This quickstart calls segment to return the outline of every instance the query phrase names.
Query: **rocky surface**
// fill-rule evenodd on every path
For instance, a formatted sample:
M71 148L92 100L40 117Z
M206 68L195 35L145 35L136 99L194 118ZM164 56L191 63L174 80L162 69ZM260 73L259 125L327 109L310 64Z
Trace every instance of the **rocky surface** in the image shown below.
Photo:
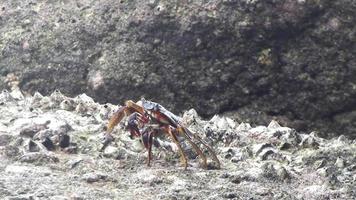
M278 1L254 0L216 0L208 1L196 0L192 1L172 0L70 0L64 1L34 0L1 0L0 8L0 89L9 88L15 84L33 95L36 90L48 95L55 89L59 89L66 94L76 95L85 92L101 102L120 103L127 99L137 100L142 96L165 104L176 112L193 107L204 117L227 111L239 111L233 118L237 119L248 120L252 123L267 124L275 115L284 118L283 124L301 130L319 129L330 136L344 134L355 139L355 118L356 76L355 41L356 36L355 21L356 4L354 0L282 0Z
M34 96L24 97L20 91L7 92L0 93L0 199L7 199L169 199L356 199L356 141L348 139L344 136L331 139L321 139L315 131L308 135L302 134L290 128L280 126L277 121L272 121L266 126L252 126L247 123L238 123L230 118L216 115L208 121L202 120L194 109L185 112L182 118L187 127L208 142L216 152L222 164L221 169L203 170L199 164L199 160L189 146L182 141L185 150L189 156L189 166L187 170L181 167L175 145L167 138L158 138L161 145L153 151L154 158L152 167L147 167L145 163L147 154L139 139L130 139L128 131L124 127L124 121L114 129L115 140L103 152L99 152L103 141L103 131L108 119L118 107L110 104L102 105L95 102L88 96L84 94L71 98L62 95L60 91L56 91L49 96L43 96L37 92ZM209 158L209 163L213 164Z

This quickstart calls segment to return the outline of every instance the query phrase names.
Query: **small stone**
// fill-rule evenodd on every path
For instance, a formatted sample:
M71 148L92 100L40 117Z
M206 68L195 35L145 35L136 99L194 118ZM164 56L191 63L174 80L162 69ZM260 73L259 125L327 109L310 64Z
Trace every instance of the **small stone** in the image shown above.
M70 154L76 154L78 151L78 147L75 145L71 146L70 146L63 149L64 152Z
M237 197L237 194L232 192L231 192L224 194L223 197L229 199L233 199Z
M304 148L310 148L317 149L319 147L319 143L317 142L316 142L315 138L310 136L306 136L302 141L300 144L300 146L302 146Z
M15 100L23 100L24 98L24 96L20 89L17 87L13 89L10 94Z
M61 90L56 89L50 96L51 101L56 102L54 103L58 104L63 101L64 101L66 97L59 91Z
M183 114L183 120L185 123L189 125L190 124L191 124L197 120L197 118L199 118L197 111L195 109L191 109L187 111Z
M299 134L293 129L290 130L292 131L288 131L285 135L284 133L281 137L281 140L290 144L294 146L296 146L301 142L301 138Z
M103 174L93 173L86 173L88 174L84 174L82 179L89 183L91 183L98 182L98 181L107 179L108 176Z
M13 139L13 136L9 135L7 135L3 134L5 135L0 135L0 146L5 146L9 144Z
M275 164L270 162L266 162L261 166L262 172L262 176L269 179L284 180L289 178L290 177L289 174L286 169L282 166L278 164Z
M283 142L277 147L281 150L287 150L291 148L293 146L289 143L287 142Z
M341 143L345 143L349 141L348 140L344 135L340 135L337 140L337 141Z
M38 152L42 149L38 146L38 144L31 140L29 140L27 146L27 150L30 152Z
M341 158L337 158L336 163L335 161L335 166L339 168L344 168L345 166L345 161Z
M327 160L323 159L321 160L317 160L314 164L314 169L319 169L325 166L327 162L325 161Z
M46 147L47 150L52 151L55 149L54 143L52 141L49 137L45 137L44 142L43 140L42 145Z
M235 129L238 131L247 131L251 129L251 125L248 123L243 122Z
M85 106L81 101L76 107L75 110L78 114L79 113L83 114L87 112L87 108Z
M75 108L75 103L74 101L70 99L65 99L67 100L63 100L60 104L59 106L60 108L61 109L69 111L73 111Z
M15 157L19 155L20 153L20 151L18 147L14 146L9 145L11 146L6 146L5 149L5 155L10 158L13 157Z
M106 157L110 158L119 159L123 159L124 157L124 152L120 151L121 150L116 147L110 146L109 145L106 149L105 147L104 154L102 154Z
M330 168L328 167L323 167L317 170L317 172L318 174L324 177L328 177L330 174Z
M60 135L59 136L59 145L62 149L63 148L69 147L70 143L70 136L66 134L62 134Z
M41 164L46 163L50 163L50 162L54 163L59 162L59 159L55 156L54 155L40 152L30 152L32 153L27 153L20 157L20 161L22 162L33 163Z
M11 102L15 101L15 100L8 91L9 90L4 89L6 90L3 90L0 94L0 102Z
M267 128L270 129L276 129L281 127L277 121L273 120L269 123L269 124Z
M272 144L268 143L260 143L262 144L257 144L253 146L253 151L255 155L256 156L260 154L265 148L274 148Z
M83 103L88 104L95 103L93 99L86 94L84 93L80 95L78 95L78 96L74 98L74 102L75 101L78 103Z
M80 159L69 160L67 163L68 167L71 169L76 168L74 167L78 166L79 163L83 161L83 159L79 158Z
M43 97L43 95L41 93L37 92L35 92L33 96L32 101L40 101Z
M43 130L48 129L48 124L50 124L50 121L48 121L43 124L35 124L28 126L24 128L20 131L20 136L22 136L32 138L34 137L37 132L38 134L38 132Z

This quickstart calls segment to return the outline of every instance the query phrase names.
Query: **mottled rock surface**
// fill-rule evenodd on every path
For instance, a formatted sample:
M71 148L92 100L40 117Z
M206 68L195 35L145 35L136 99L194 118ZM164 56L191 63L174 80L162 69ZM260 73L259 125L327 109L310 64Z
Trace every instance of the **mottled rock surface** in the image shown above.
M136 100L142 96L161 102L177 112L194 107L204 117L227 111L238 111L234 118L261 124L269 123L271 116L277 116L283 119L283 124L302 130L318 129L329 136L343 134L355 138L356 116L355 97L356 99L356 57L356 32L355 23L356 2L352 0L286 0L276 1L254 0L214 0L210 1L154 0L80 0L56 1L42 0L38 1L26 0L1 0L0 5L0 89L7 88L18 85L24 90L31 93L38 91L44 94L49 94L55 89L59 89L66 94L75 95L85 92L102 102L120 103L127 99Z
M192 108L182 116L183 122L192 131L197 134L214 149L221 163L221 169L205 170L200 167L199 158L183 139L181 143L189 156L189 166L186 171L180 164L176 146L166 137L157 138L161 146L153 149L153 159L151 168L145 165L147 153L139 139L131 139L125 127L125 120L114 129L114 141L102 152L98 152L103 145L104 128L109 118L118 107L111 104L104 105L97 103L85 94L72 98L67 97L57 91L49 96L36 95L16 100L9 93L8 98L0 108L0 187L0 199L157 199L356 199L356 142L342 136L332 139L322 139L314 132L308 135L299 133L293 129L281 126L276 120L265 126L252 126L247 123L239 123L229 118L216 115L208 121L202 120ZM58 100L72 102L69 107L62 107ZM32 130L35 136L21 134L24 130ZM52 141L50 149L45 144ZM209 166L214 164L209 156ZM67 140L64 146L62 140Z

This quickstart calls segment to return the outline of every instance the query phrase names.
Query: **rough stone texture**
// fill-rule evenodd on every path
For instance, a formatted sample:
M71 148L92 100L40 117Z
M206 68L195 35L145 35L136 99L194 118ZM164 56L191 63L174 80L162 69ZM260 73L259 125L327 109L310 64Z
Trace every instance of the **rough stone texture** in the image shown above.
M102 105L93 101L85 94L71 99L56 92L49 97L37 95L14 101L10 99L0 106L0 122L1 129L0 134L1 143L0 148L0 199L158 199L162 200L175 199L327 199L356 199L356 140L350 140L343 136L331 139L320 138L314 133L307 135L290 128L281 126L277 121L273 121L267 126L252 126L247 123L238 123L227 117L215 116L208 121L201 119L193 108L182 115L183 124L209 144L215 151L221 163L221 169L207 170L200 168L200 159L191 149L190 145L181 138L181 143L184 149L189 155L189 167L185 171L180 162L177 149L168 137L157 138L161 146L153 149L153 159L150 168L146 164L147 153L141 141L137 139L130 139L130 133L123 128L125 119L113 131L114 140L103 152L99 152L104 138L103 129L112 113L118 107L111 104ZM64 110L53 96L61 97L67 101L74 102L74 106L81 104L82 109ZM32 139L19 133L24 129L44 123L48 125L42 129L31 129L38 132ZM55 139L65 134L71 137L69 147L60 148L60 142ZM53 140L54 149L48 149L40 143L43 137ZM37 152L32 152L28 147L29 141L37 145ZM283 143L290 143L287 149L277 149ZM67 152L70 147L77 147L77 152ZM208 155L208 166L213 166L212 158ZM318 146L308 145L313 143L318 143ZM50 101L40 101L46 98Z
M74 95L85 92L102 102L120 103L127 99L136 100L142 96L160 102L178 112L194 106L200 114L207 116L220 112L238 110L236 118L249 119L253 122L268 123L273 115L285 119L283 123L301 129L317 128L330 135L334 132L355 137L355 122L356 74L355 43L356 33L355 22L356 2L352 0L283 0L279 1L269 0L214 0L210 1L152 0L101 0L61 1L39 0L2 0L0 6L0 89L7 88L18 85L24 90L32 93L39 91L44 94L48 94L57 88L66 94Z

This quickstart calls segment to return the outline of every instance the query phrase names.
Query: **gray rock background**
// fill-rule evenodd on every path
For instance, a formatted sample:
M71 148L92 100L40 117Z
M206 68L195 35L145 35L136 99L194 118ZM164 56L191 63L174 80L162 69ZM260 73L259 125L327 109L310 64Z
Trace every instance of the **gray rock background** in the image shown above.
M177 112L181 112L192 107L196 108L199 114L206 116L229 111L234 118L259 123L265 123L274 117L281 118L284 124L302 130L320 129L325 135L342 134L355 137L356 106L355 51L356 31L355 22L356 2L352 0L297 0L242 0L183 1L179 0L79 0L63 0L59 1L45 0L2 0L0 6L0 89L9 88L15 85L32 94L37 90L46 95L58 88L64 93L72 96L84 92L88 93L100 102L122 103L126 99L137 99L143 96L158 102Z

